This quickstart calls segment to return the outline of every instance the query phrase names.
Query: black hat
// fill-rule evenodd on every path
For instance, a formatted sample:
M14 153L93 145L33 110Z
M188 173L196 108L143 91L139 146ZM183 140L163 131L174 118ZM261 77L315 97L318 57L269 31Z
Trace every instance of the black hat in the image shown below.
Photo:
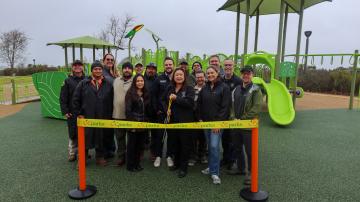
M131 69L133 69L133 65L129 62L125 62L124 64L123 62L122 69L123 69L127 67Z
M75 60L72 64L72 66L79 65L83 65L82 61L80 60Z
M179 62L179 65L188 65L188 63L185 59L181 59Z
M97 60L93 62L91 66L91 72L95 67L99 67L103 68L103 66L101 62Z
M250 72L254 73L254 71L252 67L252 66L247 65L243 67L240 72L242 73L246 72Z
M157 67L155 63L151 62L148 64L147 64L146 68L151 67L155 68L156 70Z

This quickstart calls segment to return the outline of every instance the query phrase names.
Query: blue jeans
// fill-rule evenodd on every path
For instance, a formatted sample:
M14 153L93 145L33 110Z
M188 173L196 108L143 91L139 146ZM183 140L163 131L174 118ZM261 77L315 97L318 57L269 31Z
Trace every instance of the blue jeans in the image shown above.
M220 144L221 136L223 131L221 129L219 133L213 133L211 129L207 129L203 132L205 132L205 137L207 141L209 154L208 159L208 163L210 174L211 175L218 175L219 177L220 171Z

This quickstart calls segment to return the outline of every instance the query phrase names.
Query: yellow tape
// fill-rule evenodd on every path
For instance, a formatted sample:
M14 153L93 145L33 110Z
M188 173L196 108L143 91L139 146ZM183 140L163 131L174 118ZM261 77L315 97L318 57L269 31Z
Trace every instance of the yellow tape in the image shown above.
M238 120L224 121L202 122L183 123L171 124L152 123L144 122L125 121L121 120L113 120L91 119L77 119L77 125L81 127L98 128L117 128L140 129L211 129L215 128L224 129L231 129L258 128L258 119L250 120Z

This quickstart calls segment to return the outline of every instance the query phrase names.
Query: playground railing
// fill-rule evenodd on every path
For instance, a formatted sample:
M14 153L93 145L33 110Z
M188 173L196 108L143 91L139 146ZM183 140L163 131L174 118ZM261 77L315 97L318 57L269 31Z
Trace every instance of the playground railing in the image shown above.
M33 84L31 76L20 76L18 77L4 77L0 78L0 104L14 104L39 99L39 95L35 88L34 84Z
M203 122L168 124L126 121L114 120L86 119L78 118L77 122L78 130L78 151L79 159L78 157L79 186L68 193L69 197L76 200L88 198L96 194L97 190L96 186L86 184L86 178L85 133L85 127L92 128L112 128L135 129L212 129L216 128L223 129L243 129L247 128L252 130L251 137L252 144L251 146L252 156L250 164L251 168L251 186L244 188L240 191L240 196L246 200L251 201L264 201L268 199L268 193L264 191L259 190L258 183L258 143L259 139L258 134L259 121L257 119L251 120L239 120L225 121Z

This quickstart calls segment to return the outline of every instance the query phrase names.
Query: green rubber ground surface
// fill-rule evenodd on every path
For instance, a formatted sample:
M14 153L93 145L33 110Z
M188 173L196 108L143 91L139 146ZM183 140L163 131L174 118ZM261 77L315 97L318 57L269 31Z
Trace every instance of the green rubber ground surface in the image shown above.
M360 112L343 110L321 110L317 111L303 111L297 112L296 119L291 126L280 128L274 125L266 113L261 116L260 140L260 186L270 194L269 201L357 201L360 197ZM67 162L67 137L65 121L40 117L40 103L31 103L20 112L12 116L0 119L0 152L1 156L0 175L0 201L70 201L67 195L68 191L77 185L77 173L74 163ZM98 187L98 193L88 201L238 201L242 201L238 195L242 185L243 176L231 177L222 172L221 177L223 183L219 186L212 185L210 179L199 173L203 165L190 168L188 176L183 179L176 178L175 173L168 171L164 162L160 169L153 168L149 160L145 159L143 163L145 170L139 173L129 173L125 169L112 166L101 168L96 167L92 160L87 170L88 182Z

